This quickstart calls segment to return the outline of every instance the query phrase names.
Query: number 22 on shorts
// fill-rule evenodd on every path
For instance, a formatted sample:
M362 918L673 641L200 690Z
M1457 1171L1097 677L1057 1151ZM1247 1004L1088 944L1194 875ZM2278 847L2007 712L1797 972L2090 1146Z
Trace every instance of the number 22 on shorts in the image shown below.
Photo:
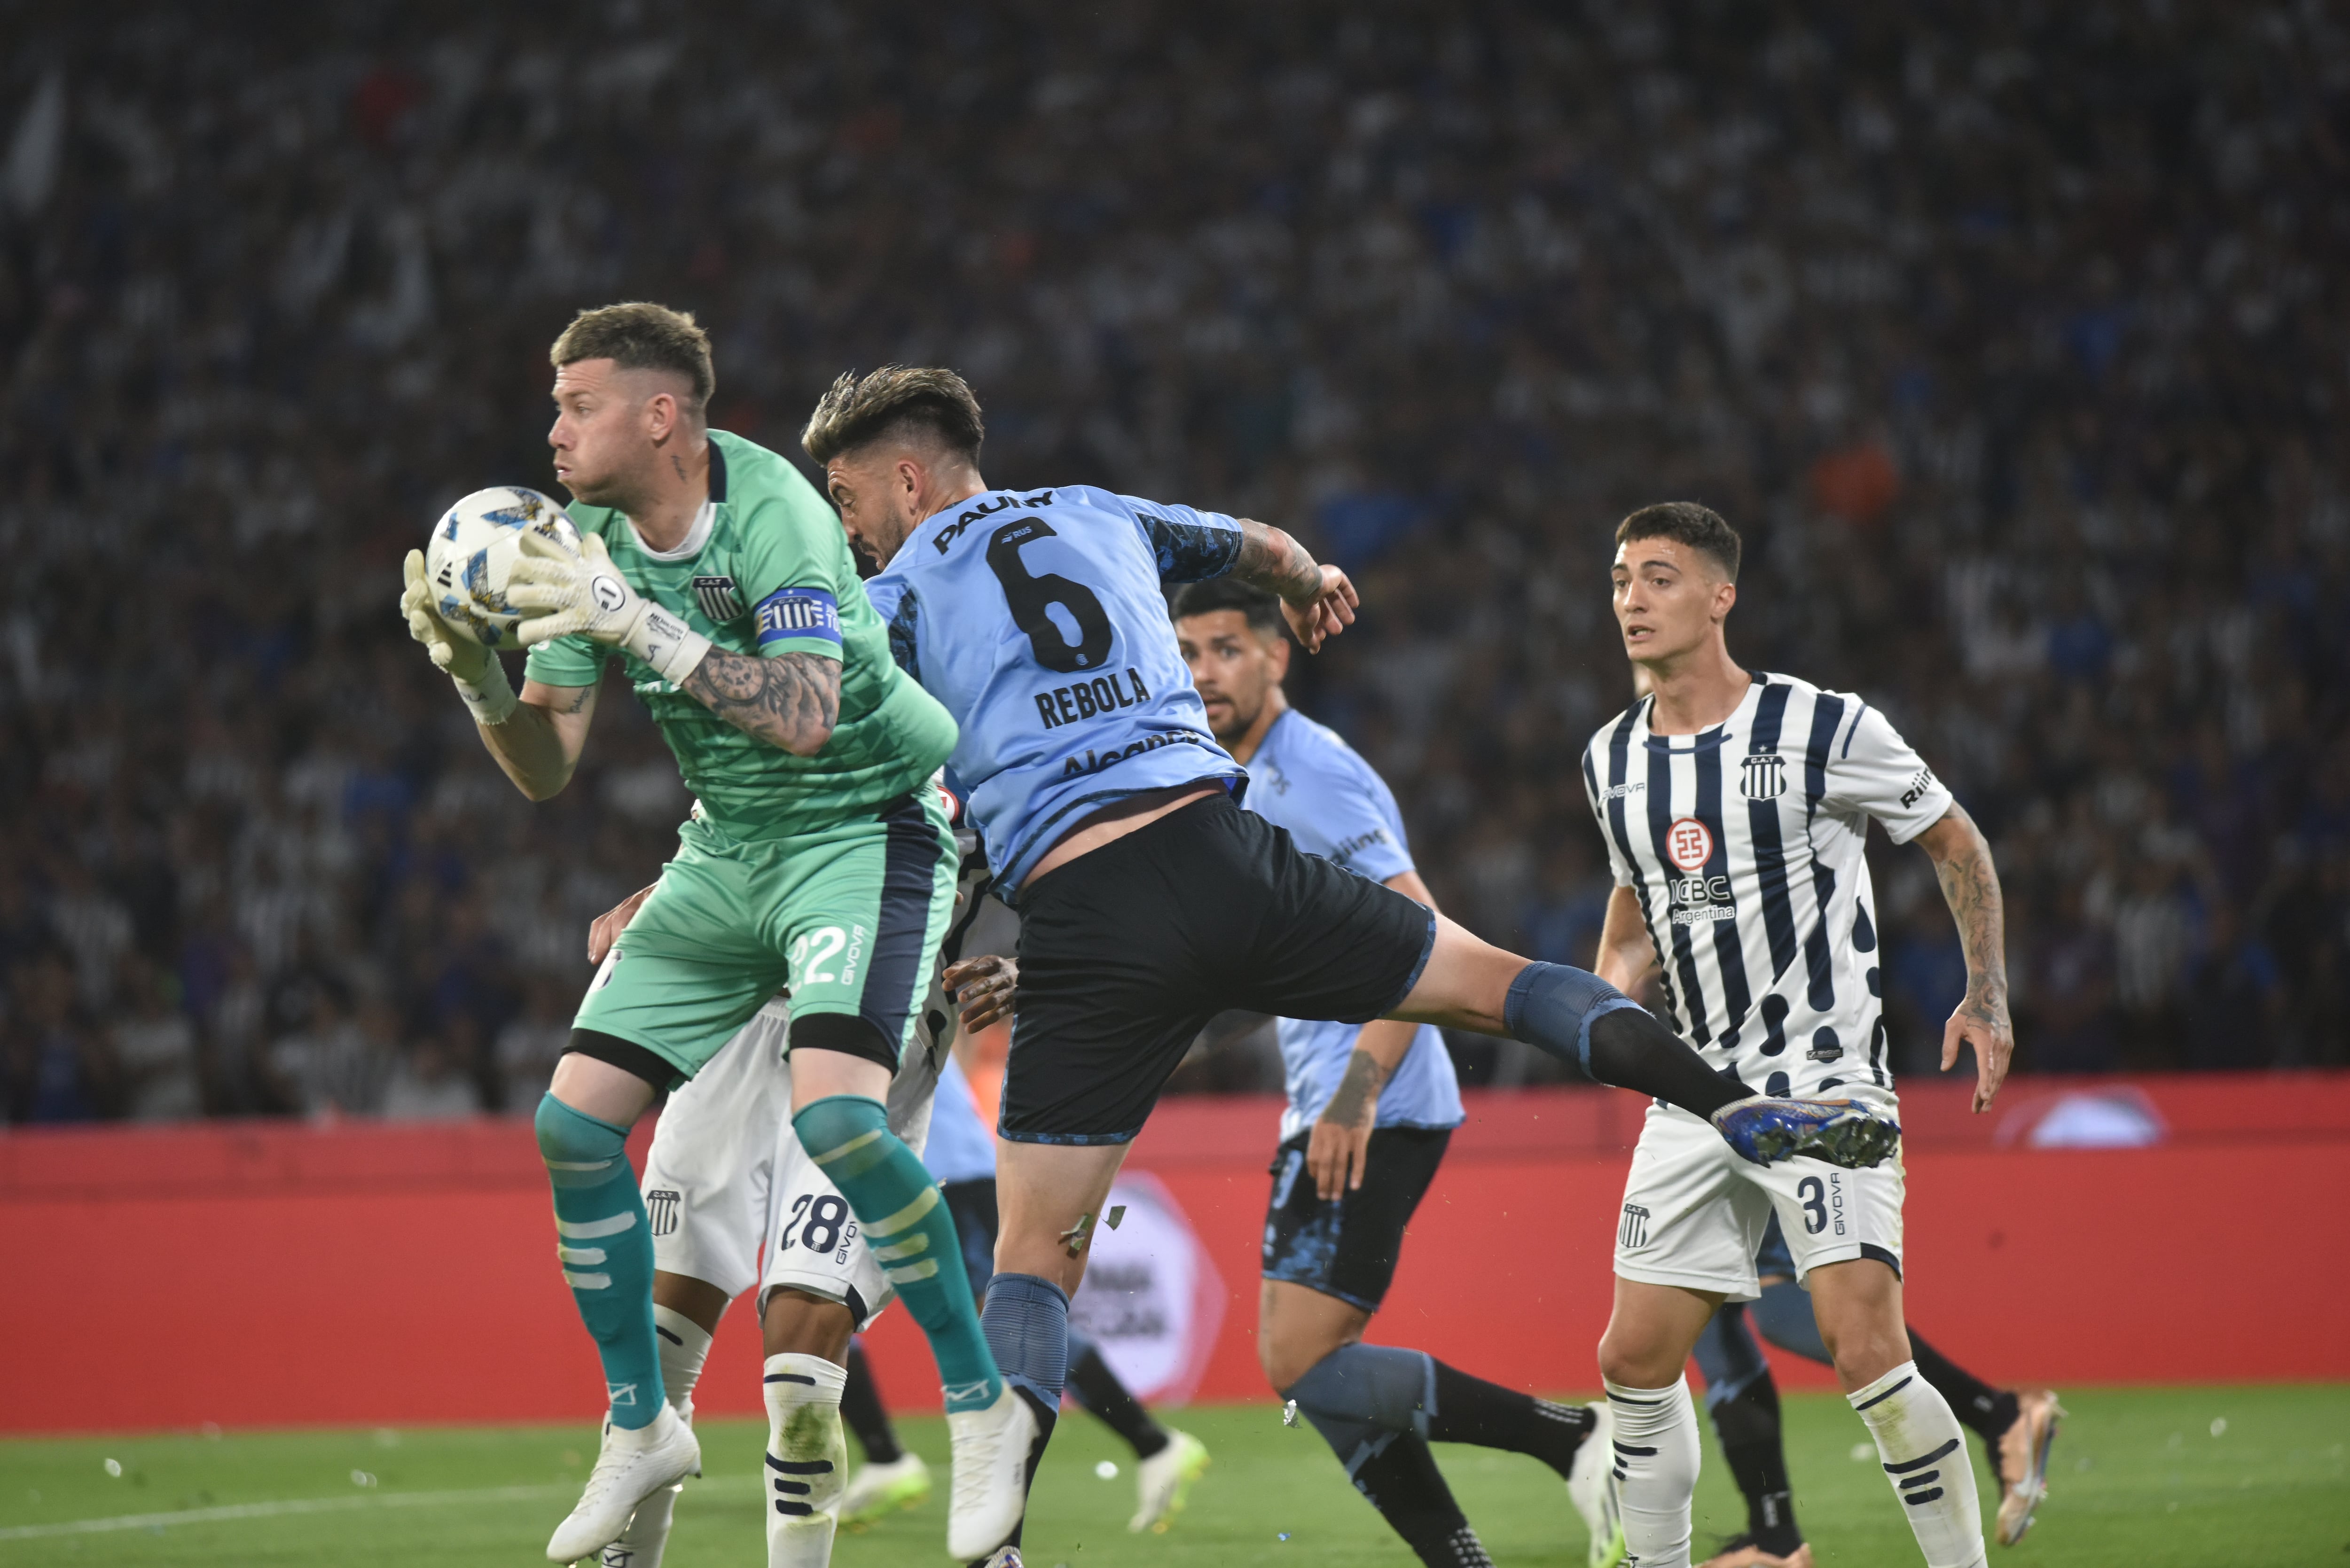
M791 985L795 992L813 986L854 980L853 974L838 973L833 966L849 945L848 933L839 927L829 926L805 932L791 943L786 953ZM853 956L847 968L854 970Z

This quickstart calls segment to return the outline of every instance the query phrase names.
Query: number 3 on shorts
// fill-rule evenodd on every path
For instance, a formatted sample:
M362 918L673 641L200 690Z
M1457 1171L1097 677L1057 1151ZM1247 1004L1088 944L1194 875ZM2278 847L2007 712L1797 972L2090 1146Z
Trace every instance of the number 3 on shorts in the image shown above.
M1818 1177L1805 1177L1796 1185L1799 1200L1805 1212L1805 1230L1807 1234L1816 1235L1825 1228L1828 1217L1825 1198L1825 1185Z
M786 955L792 989L796 992L811 986L836 982L840 977L827 967L847 946L847 937L842 927L824 927L804 933L790 944Z

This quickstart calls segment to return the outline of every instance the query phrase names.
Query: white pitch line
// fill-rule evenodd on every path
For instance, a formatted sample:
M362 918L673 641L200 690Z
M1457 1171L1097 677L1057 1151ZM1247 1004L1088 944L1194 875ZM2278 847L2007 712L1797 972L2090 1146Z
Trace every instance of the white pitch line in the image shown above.
M576 1489L565 1482L546 1485L412 1493L387 1493L308 1500L293 1500L0 1528L0 1541L23 1540L292 1515L345 1511L375 1507L410 1507L529 1501L568 1494Z

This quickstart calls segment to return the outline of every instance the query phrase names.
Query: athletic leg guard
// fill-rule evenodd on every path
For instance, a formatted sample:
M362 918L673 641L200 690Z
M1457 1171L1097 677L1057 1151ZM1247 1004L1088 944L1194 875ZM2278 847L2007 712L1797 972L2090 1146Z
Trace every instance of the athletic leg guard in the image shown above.
M1605 1383L1614 1419L1615 1475L1617 1481L1627 1555L1643 1568L1689 1568L1692 1524L1692 1498L1700 1466L1700 1447L1693 1406L1684 1377L1665 1388L1641 1389Z
M1733 1076L1716 1072L1688 1044L1632 1000L1595 975L1568 966L1533 962L1517 975L1506 997L1503 1023L1510 1035L1575 1064L1594 1081L1641 1092L1704 1116L1752 1093Z
M866 1241L929 1341L941 1377L949 1414L993 1405L1003 1386L981 1329L954 1227L935 1181L915 1155L889 1130L882 1103L863 1096L833 1096L816 1101L795 1114L792 1122L802 1145L839 1189L864 1228Z
M766 1519L769 1568L825 1568L829 1560L846 1476L847 1455L839 1404L847 1376L842 1368L812 1355L784 1354L765 1358L764 1388L771 1426L764 1463L770 1505Z
M1400 1435L1408 1432L1424 1439L1437 1402L1434 1362L1425 1352L1353 1343L1326 1355L1284 1392L1329 1443L1351 1479Z
M999 1272L992 1280L983 1319L987 1345L1004 1382L1030 1396L1048 1427L1059 1406L1066 1382L1068 1357L1068 1297L1055 1282L1035 1275Z
M644 1206L624 1151L627 1129L579 1112L548 1093L542 1097L536 1118L536 1139L550 1177L560 1259L581 1319L597 1343L604 1369L612 1422L622 1428L639 1429L654 1421L665 1397L650 1297L653 1250Z
M1587 1075L1596 1076L1592 1067L1590 1026L1596 1018L1613 1011L1639 1005L1595 974L1569 966L1537 961L1529 964L1513 981L1505 1001L1504 1023L1511 1035L1578 1066Z
M1915 1362L1902 1364L1846 1397L1869 1429L1929 1568L1981 1568L1986 1556L1975 1480L1960 1426L1944 1397L1917 1374Z

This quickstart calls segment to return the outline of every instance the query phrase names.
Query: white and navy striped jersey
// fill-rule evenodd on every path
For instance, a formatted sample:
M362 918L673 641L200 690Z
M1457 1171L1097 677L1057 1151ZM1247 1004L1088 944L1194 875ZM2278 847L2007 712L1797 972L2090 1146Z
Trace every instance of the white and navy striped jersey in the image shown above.
M1864 849L1868 818L1882 822L1896 843L1906 843L1950 811L1953 798L1883 715L1859 700L1784 676L1757 673L1741 705L1723 723L1693 736L1652 736L1648 724L1653 699L1644 699L1596 734L1583 754L1586 787L1607 844L1617 884L1633 888L1661 965L1663 992L1675 1029L1718 1065L1730 1066L1757 1090L1780 1096L1828 1095L1847 1083L1890 1087L1881 1002L1879 938Z

